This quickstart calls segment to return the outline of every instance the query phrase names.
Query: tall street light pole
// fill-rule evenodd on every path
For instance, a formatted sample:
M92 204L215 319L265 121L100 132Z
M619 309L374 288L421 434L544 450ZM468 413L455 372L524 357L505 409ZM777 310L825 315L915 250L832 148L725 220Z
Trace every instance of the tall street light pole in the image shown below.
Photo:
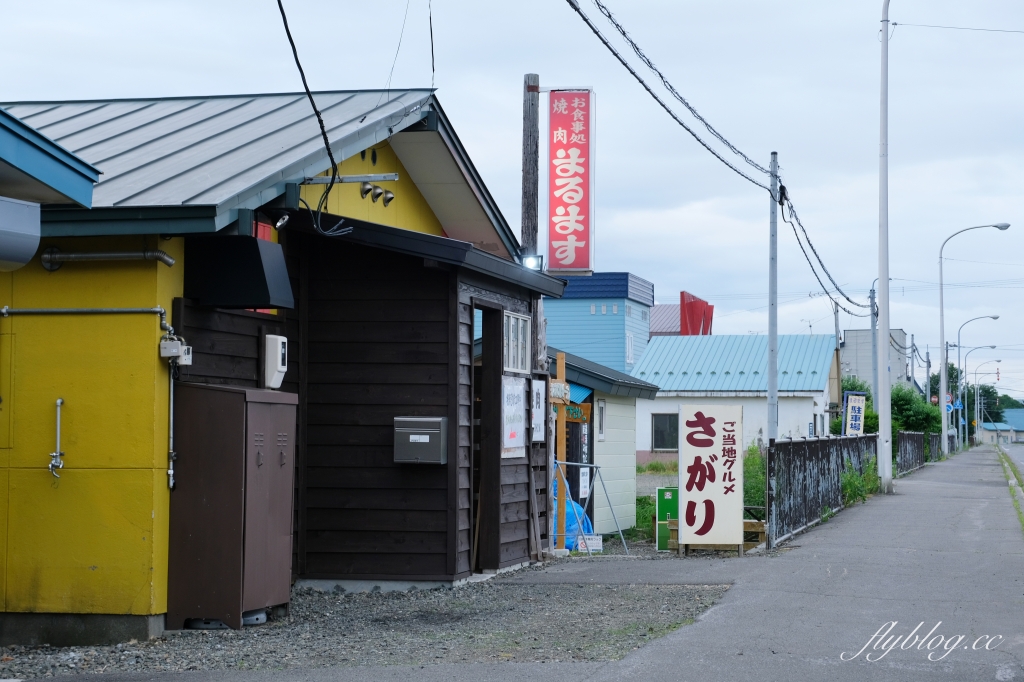
M993 227L1001 231L1005 231L1011 226L1007 223L998 223L969 227L958 231L947 237L940 247L939 258L939 296L941 364L939 373L940 379L940 391L939 396L942 433L941 443L943 458L949 455L949 446L947 434L948 428L948 420L944 402L945 396L948 391L948 353L946 346L944 331L944 302L943 279L943 249L950 239L964 232L972 230Z
M769 275L768 352L767 392L768 404L767 434L769 446L773 446L778 434L778 353L777 294L777 279L778 265L777 240L778 165L777 152L772 152L770 170L771 195L770 214Z
M980 424L983 423L983 414L980 407L980 390L977 382L978 374L978 370L982 366L992 362L1001 363L1001 358L980 363L976 368L974 373L975 377L974 387L975 389L975 421ZM998 428L996 428L996 439L998 443L999 433ZM977 426L975 432L977 435Z
M881 72L879 175L878 305L878 333L885 342L877 344L876 353L878 365L878 386L874 401L879 420L877 459L882 492L889 494L893 492L892 479L891 406L888 342L890 333L889 300L888 215L888 64L889 21L888 14L890 0L884 0L881 24Z
M970 348L967 351L964 355L964 370L962 376L967 376L966 366L969 355L976 350L981 349L995 349L996 345L992 345L988 346L982 346ZM975 402L972 418L977 422L977 399ZM974 432L977 433L977 426ZM964 404L966 407L966 402Z
M999 315L991 315L989 316L982 316L970 319L961 325L958 331L957 338L958 361L957 365L958 371L958 377L957 396L960 401L962 406L960 411L961 417L965 414L966 398L963 378L966 360L966 356L961 364L961 333L964 326L971 322L981 319L986 319L999 320ZM959 439L962 446L966 447L967 443L967 430L966 425L964 425L962 437ZM958 424L958 432L960 431Z

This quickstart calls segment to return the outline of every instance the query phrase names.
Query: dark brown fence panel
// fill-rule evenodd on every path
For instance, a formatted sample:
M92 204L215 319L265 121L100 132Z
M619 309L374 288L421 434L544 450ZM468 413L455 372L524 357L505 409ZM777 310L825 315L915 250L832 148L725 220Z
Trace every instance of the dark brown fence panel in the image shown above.
M777 441L768 449L768 538L771 546L820 521L823 512L834 512L842 509L841 474L848 460L854 469L862 473L869 460L876 453L877 437L871 435L858 437L834 437Z
M929 445L929 450L927 460L933 462L938 461L941 457L941 436L936 433L928 433Z
M898 476L906 474L923 466L925 462L924 441L924 434L919 432L901 432L897 433L896 475Z

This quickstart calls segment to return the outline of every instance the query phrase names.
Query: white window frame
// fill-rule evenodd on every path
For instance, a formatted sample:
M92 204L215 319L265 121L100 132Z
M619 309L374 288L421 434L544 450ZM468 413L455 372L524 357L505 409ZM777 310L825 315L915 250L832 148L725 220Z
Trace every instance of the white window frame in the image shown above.
M607 313L607 306L606 304L602 304L601 307L601 313L602 315L606 315Z
M607 403L605 399L597 399L597 441L605 441L605 436L607 413Z
M532 348L531 317L505 311L503 317L503 369L508 372L527 374L531 374L532 354Z
M596 313L596 304L591 304L590 309L590 313L591 315L595 315Z
M625 316L628 317L632 317L632 306L626 303L625 308Z
M625 339L625 364L635 364L634 355L634 351L633 336L632 332L626 332Z
M618 308L617 304L613 304L612 309L614 315L617 315L618 313Z

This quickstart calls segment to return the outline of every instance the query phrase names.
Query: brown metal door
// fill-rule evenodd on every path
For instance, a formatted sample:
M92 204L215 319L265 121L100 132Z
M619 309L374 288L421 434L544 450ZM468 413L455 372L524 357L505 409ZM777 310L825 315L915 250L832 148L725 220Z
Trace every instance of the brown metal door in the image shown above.
M246 490L243 612L289 602L290 589L292 496L295 409L292 405L251 402L247 404Z

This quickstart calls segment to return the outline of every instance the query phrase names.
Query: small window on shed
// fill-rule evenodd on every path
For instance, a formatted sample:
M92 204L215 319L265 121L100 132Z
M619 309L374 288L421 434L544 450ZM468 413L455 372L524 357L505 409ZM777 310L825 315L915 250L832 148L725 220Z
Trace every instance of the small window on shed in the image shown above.
M627 331L625 341L626 345L625 352L625 360L626 364L633 364L634 362L633 333Z
M605 440L606 403L606 400L600 398L597 402L597 438L600 442Z
M632 306L628 304L625 307L625 316L628 317L632 317Z
M613 304L612 308L613 310L613 314L617 315L618 313L618 308L617 304Z
M607 306L606 304L602 304L601 309L601 314L603 315L607 314Z
M590 309L590 311L592 315L596 314L596 304L591 304Z
M503 366L506 371L525 373L530 373L531 351L531 332L530 327L531 321L529 317L505 311L503 325Z
M649 314L647 310L642 308L641 313L641 318L643 321L647 321L648 319Z
M679 442L678 433L679 416L677 412L669 414L652 414L652 449L656 451L678 451Z

